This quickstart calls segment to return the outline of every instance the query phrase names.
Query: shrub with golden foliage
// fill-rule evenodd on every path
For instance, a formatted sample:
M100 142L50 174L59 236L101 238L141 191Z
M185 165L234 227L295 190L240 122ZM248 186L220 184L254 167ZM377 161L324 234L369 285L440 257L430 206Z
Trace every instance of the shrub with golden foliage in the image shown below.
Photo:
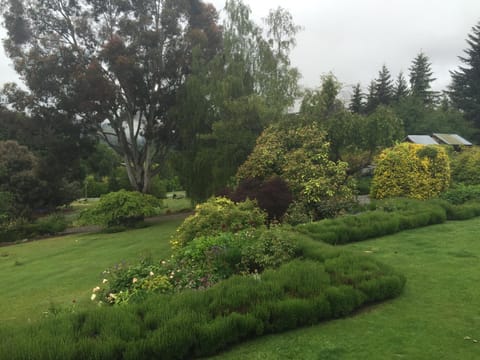
M437 196L449 187L450 181L450 163L447 153L443 147L437 146L427 146L407 143L403 143L387 149L382 152L377 159L375 171L371 189L371 197L379 199L394 197L406 197L420 199L425 199Z
M246 161L238 170L237 177L239 181L250 178L267 179L273 176L278 176L285 180L292 191L296 201L300 201L313 211L316 218L333 216L350 204L353 199L353 185L347 174L348 163L340 161L332 161L329 157L330 146L326 138L325 132L315 123L304 123L298 121L293 123L271 126L265 130L257 140L256 146Z

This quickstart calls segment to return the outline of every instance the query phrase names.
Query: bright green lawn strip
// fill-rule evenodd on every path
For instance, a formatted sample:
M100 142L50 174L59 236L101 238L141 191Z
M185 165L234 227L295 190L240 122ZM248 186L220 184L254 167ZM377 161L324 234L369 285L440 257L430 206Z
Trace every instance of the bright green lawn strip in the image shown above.
M333 321L279 335L265 337L238 346L233 350L215 358L222 359L373 359L480 359L480 243L479 238L480 218L471 220L447 223L399 233L394 235L349 245L344 247L363 251L381 261L392 266L407 277L407 283L403 293L399 298L370 308L351 317ZM479 344L463 338L467 336L479 340Z
M89 299L92 288L99 284L103 270L122 261L133 262L144 256L150 255L155 258L166 257L170 254L169 238L182 221L179 219L137 230L112 234L90 234L76 235L47 239L28 243L0 248L0 281L2 288L0 299L0 324L39 319L52 303L59 306L72 306L74 299L76 307L91 306Z

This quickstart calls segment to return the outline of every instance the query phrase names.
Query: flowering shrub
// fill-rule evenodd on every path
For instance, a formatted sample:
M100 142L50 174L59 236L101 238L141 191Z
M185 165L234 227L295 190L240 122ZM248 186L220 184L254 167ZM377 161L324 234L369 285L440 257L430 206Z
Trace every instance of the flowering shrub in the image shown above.
M236 203L226 198L220 197L213 198L204 203L197 205L194 215L188 217L177 230L171 241L172 247L176 248L184 246L196 237L215 235L224 232L237 232L244 229L261 227L264 226L266 219L265 213L259 209L253 201L248 200L244 202Z
M91 300L99 303L114 304L120 304L141 298L147 293L166 293L173 289L168 277L164 273L165 271L163 267L152 264L147 260L143 260L134 266L129 266L124 263L119 264L110 269L104 270L103 275L104 277L100 285L96 286L92 290Z
M120 190L120 191L107 194L102 196L99 201L94 207L84 210L80 215L80 221L84 223L89 223L102 225L108 227L123 226L132 227L142 220L147 216L151 216L157 214L161 205L161 200L152 196L133 191Z
M426 146L406 143L402 143L383 151L377 159L377 165L371 187L371 197L381 199L389 197L408 197L418 199L427 199L437 196L443 191L447 189L450 183L450 166L449 159L444 148L437 146Z

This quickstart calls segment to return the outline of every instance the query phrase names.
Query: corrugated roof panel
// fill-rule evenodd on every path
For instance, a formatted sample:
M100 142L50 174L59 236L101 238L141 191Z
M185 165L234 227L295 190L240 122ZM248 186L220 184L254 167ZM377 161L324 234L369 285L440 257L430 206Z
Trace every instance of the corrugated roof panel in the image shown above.
M468 141L462 137L456 134L440 134L434 133L433 136L441 142L450 145L465 145L470 146L473 144Z
M438 145L438 143L435 139L428 135L409 135L405 138L409 141L416 144L427 145Z

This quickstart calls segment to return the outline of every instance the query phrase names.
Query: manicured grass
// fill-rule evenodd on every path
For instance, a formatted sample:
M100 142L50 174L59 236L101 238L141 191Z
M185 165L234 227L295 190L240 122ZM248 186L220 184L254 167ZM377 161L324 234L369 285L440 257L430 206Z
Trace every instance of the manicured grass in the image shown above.
M344 247L362 251L368 256L372 256L381 261L392 266L407 277L407 283L402 295L394 300L368 308L354 316L278 335L265 337L238 346L214 359L382 359L480 359L480 283L480 242L477 237L480 230L480 218L471 220L447 223L403 232L390 236L348 245Z
M133 262L144 256L151 256L158 259L167 257L170 253L169 238L183 220L179 218L137 230L111 234L100 233L76 235L46 239L18 245L0 247L0 281L1 285L0 308L0 324L39 320L52 305L57 308L93 306L89 299L92 290L102 279L102 271L123 261Z

